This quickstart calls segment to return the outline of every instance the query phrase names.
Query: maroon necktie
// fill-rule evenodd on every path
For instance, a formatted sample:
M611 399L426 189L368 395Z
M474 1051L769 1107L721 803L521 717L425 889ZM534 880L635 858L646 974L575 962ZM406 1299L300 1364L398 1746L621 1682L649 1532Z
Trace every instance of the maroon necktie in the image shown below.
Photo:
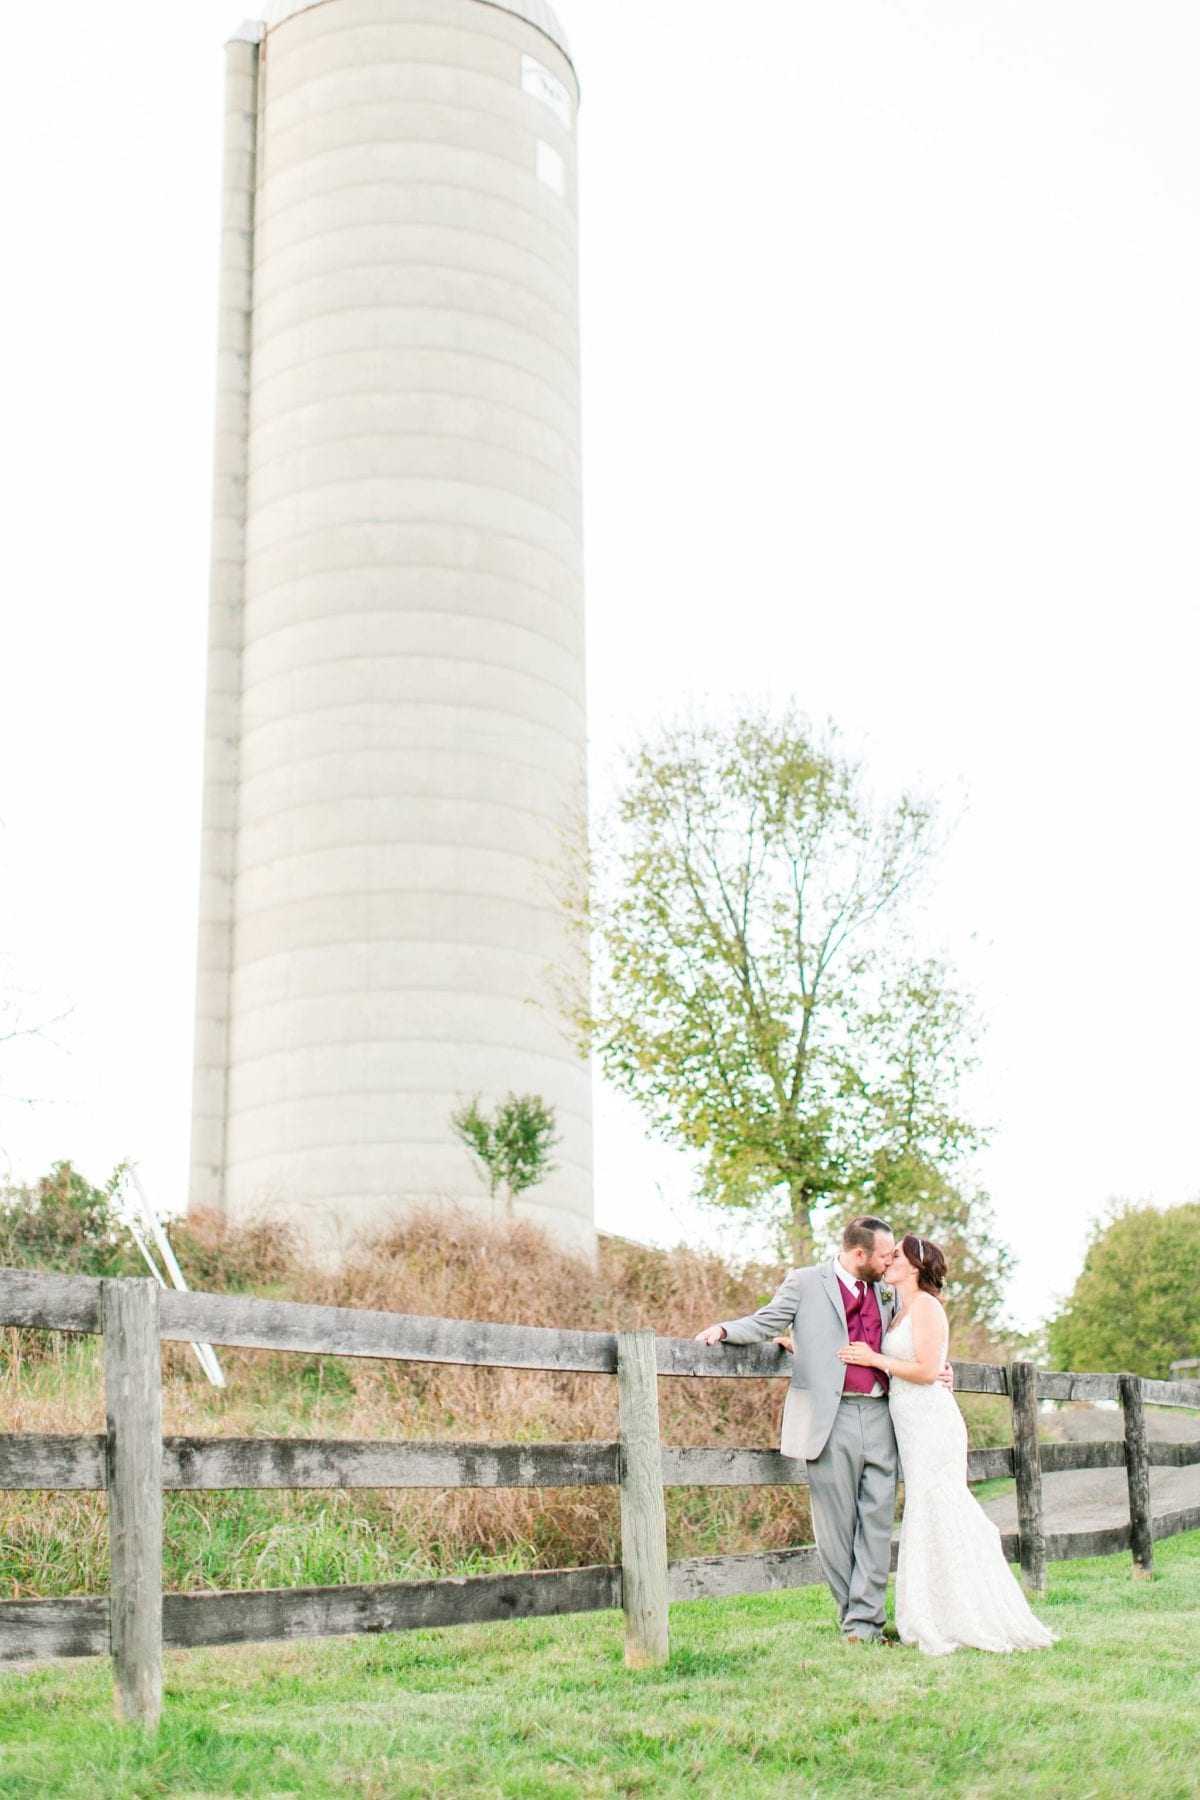
M873 1291L868 1298L867 1284L860 1279L854 1282L854 1299L843 1291L847 1320L848 1336L851 1342L864 1342L878 1353L882 1346L882 1322ZM843 1387L845 1392L869 1394L877 1382L885 1393L889 1385L886 1376L869 1366L846 1364Z

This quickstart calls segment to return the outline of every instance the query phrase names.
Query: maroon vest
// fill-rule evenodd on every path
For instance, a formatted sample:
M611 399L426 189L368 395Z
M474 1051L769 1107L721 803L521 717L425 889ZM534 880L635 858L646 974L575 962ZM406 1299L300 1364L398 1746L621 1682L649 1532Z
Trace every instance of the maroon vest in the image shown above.
M838 1284L846 1316L849 1341L864 1343L877 1352L882 1350L882 1324L880 1311L873 1286L867 1282L862 1297L848 1292L839 1277ZM868 1367L847 1364L845 1370L843 1392L869 1394L877 1382L887 1392L888 1380L883 1371Z

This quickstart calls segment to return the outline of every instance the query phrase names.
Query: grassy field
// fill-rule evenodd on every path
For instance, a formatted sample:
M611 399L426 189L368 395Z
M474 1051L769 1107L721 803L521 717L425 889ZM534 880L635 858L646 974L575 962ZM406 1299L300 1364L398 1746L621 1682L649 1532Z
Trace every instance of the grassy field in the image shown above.
M107 1664L53 1665L0 1677L0 1794L15 1800L149 1800L153 1796L360 1797L475 1796L522 1800L576 1800L592 1796L747 1796L754 1800L877 1800L902 1794L966 1800L1189 1800L1200 1792L1200 1731L1196 1703L1200 1647L1200 1532L1158 1546L1159 1579L1134 1584L1127 1557L1050 1567L1051 1592L1039 1609L1061 1638L1053 1651L1004 1659L969 1652L938 1662L901 1649L845 1648L837 1641L825 1590L676 1607L672 1616L674 1655L668 1670L633 1675L622 1666L618 1615L240 1651L175 1653L168 1659L165 1720L156 1741L114 1727Z

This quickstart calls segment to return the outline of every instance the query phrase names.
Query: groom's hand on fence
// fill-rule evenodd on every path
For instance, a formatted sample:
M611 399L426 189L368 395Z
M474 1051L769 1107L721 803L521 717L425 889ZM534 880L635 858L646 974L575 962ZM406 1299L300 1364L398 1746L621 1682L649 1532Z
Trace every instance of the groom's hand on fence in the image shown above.
M938 1384L943 1385L948 1391L953 1392L954 1388L954 1375L952 1367L949 1363L945 1363L936 1378Z
M725 1339L726 1335L725 1327L720 1324L715 1324L697 1333L694 1341L698 1341L710 1346L718 1344Z

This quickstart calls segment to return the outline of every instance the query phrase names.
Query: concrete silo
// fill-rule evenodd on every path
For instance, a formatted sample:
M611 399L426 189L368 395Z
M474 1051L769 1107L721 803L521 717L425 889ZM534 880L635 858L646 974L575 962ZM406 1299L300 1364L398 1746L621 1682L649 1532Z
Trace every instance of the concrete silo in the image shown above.
M447 1118L463 1097L535 1091L558 1109L558 1171L517 1209L580 1248L593 1243L589 1075L556 1020L551 981L577 958L548 891L546 869L584 798L585 719L580 499L575 77L562 30L545 0L285 0L228 44L220 353L191 1200L239 1222L266 1214L288 1218L320 1254L333 1255L420 1199L486 1199Z

